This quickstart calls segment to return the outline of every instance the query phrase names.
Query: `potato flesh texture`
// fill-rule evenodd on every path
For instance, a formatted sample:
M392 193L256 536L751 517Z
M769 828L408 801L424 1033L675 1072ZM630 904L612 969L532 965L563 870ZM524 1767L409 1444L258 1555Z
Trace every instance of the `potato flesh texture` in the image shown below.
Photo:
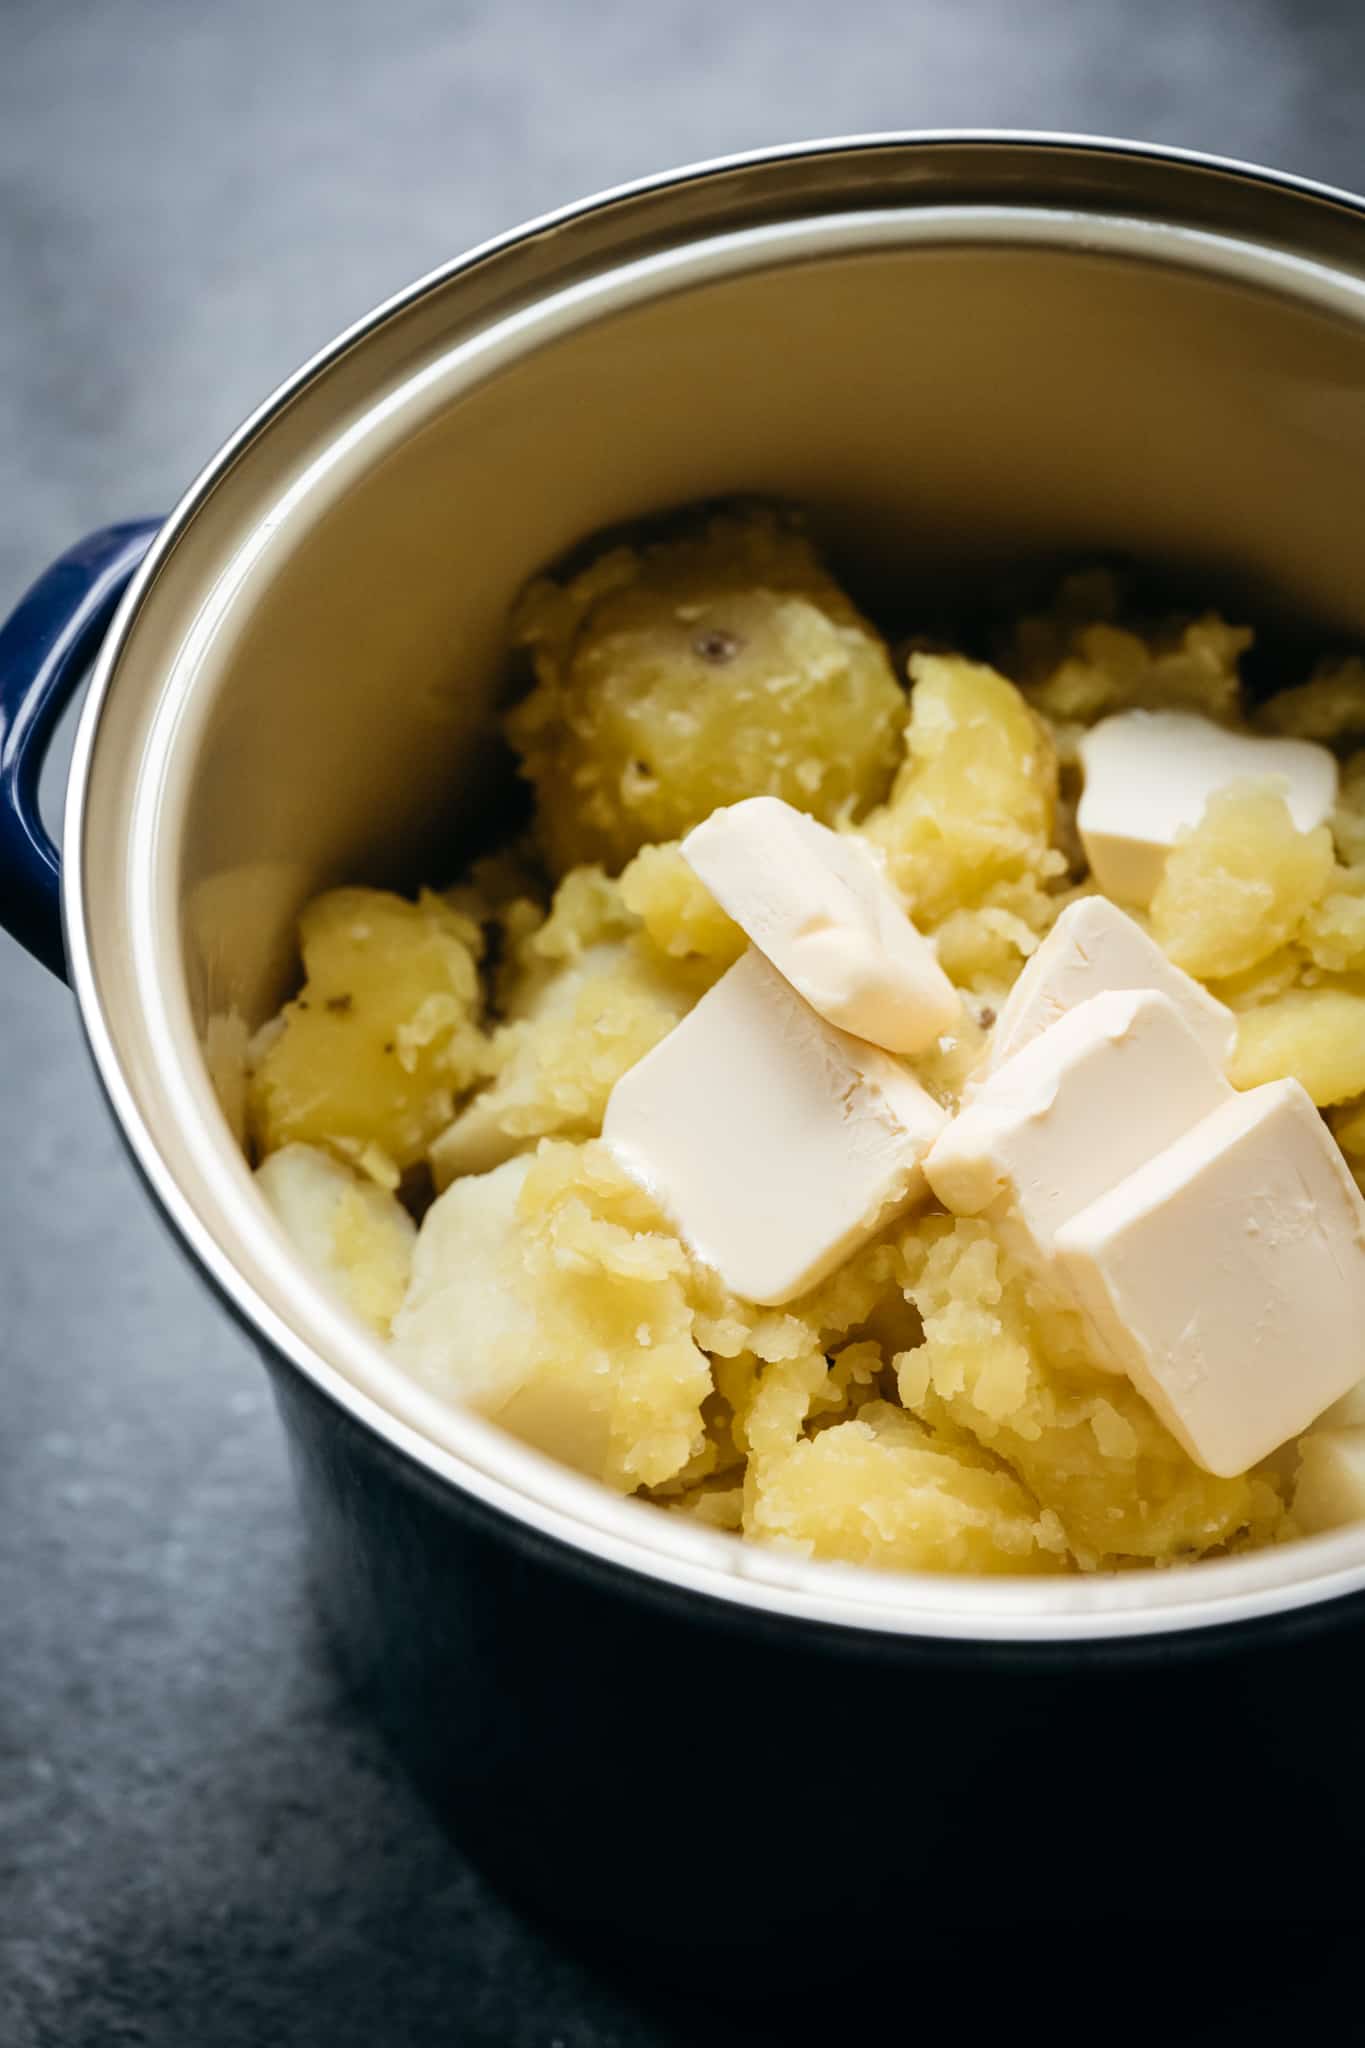
M509 718L508 733L537 792L537 831L554 873L594 860L617 872L644 844L677 839L717 807L759 793L775 794L830 824L882 797L893 773L904 701L883 642L824 570L807 539L759 515L715 519L701 534L642 550L619 550L567 586L535 585L522 608L521 639L534 650L537 686Z
M1197 1468L1126 1379L1100 1374L1087 1364L1084 1338L1074 1322L1043 1307L1018 1269L979 1220L926 1218L906 1242L908 1291L924 1318L925 1342L896 1360L904 1405L947 1436L964 1433L1010 1465L1038 1502L1055 1513L1078 1560L1088 1567L1178 1558L1226 1545L1249 1530L1267 1538L1278 1524L1283 1504L1260 1478L1216 1479Z
M640 920L651 943L669 959L698 959L711 962L718 973L738 960L749 942L740 927L723 911L674 843L644 846L620 877L622 903Z
M431 1138L450 1120L453 1102L485 1070L486 1046L475 1020L478 1008L477 929L435 895L424 894L416 904L376 889L342 888L317 897L302 912L299 931L306 979L300 994L282 1012L283 1025L256 1065L249 1087L251 1132L262 1155L295 1141L324 1145L357 1160L377 1153L400 1171L420 1161Z
M693 989L662 974L635 941L593 948L580 968L562 970L562 1002L546 1008L533 1018L509 1024L494 1034L490 1055L498 1070L494 1080L432 1145L430 1158L438 1186L446 1186L456 1173L485 1171L548 1136L585 1137L599 1135L608 1099L618 1079L673 1028L692 1005Z
M387 1335L409 1284L416 1232L411 1219L394 1196L316 1147L292 1144L271 1155L257 1171L257 1185L295 1248L322 1282L335 1290L353 1313L381 1335Z
M1334 871L1332 836L1326 825L1306 834L1296 830L1283 797L1271 787L1243 784L1218 793L1210 801L1201 822L1173 848L1150 909L1151 933L1176 964L1203 981L1245 974L1294 938L1305 918L1327 888Z
M1017 689L995 671L955 656L915 654L909 663L912 689L905 758L887 802L865 820L861 830L886 859L888 874L916 925L935 936L941 962L959 985L1002 994L1055 916L1061 900L1048 888L1065 870L1065 860L1050 843L1055 814L1057 771L1052 741Z
M1062 728L1086 725L1122 709L1194 709L1221 721L1235 718L1241 707L1240 659L1255 638L1250 628L1232 625L1214 613L1134 623L1123 618L1124 592L1121 580L1112 570L1091 568L1072 572L1061 580L1047 609L1018 618L1003 639L1005 669L1020 681L1035 708Z
M1365 1521L1365 1426L1317 1427L1299 1440L1299 1457L1292 1508L1295 1525L1301 1534L1319 1534Z
M1323 662L1308 682L1270 697L1257 711L1255 723L1263 729L1281 735L1335 744L1365 738L1365 662L1359 655Z
M1239 658L1253 640L1249 629L1231 627L1215 615L1206 615L1168 634L1145 635L1101 621L1078 628L1051 672L1027 691L1031 704L1049 718L1089 723L1123 709L1191 709L1225 720L1236 715L1240 701Z
M879 1400L863 1403L852 1417L808 1437L800 1432L812 1400L830 1383L821 1352L768 1369L745 1421L750 1454L742 1525L747 1536L824 1559L889 1568L1005 1574L1064 1570L1059 1531L1045 1521L1029 1495L1011 1476L958 1449L935 1443L928 1430L898 1408Z
M687 1260L638 1189L616 1170L604 1148L548 1144L537 1158L510 1161L491 1175L461 1179L430 1209L419 1236L412 1286L394 1325L395 1354L413 1376L444 1398L468 1403L497 1418L523 1439L622 1491L663 1483L687 1465L705 1441L700 1407L712 1389L710 1363L692 1337L694 1314L686 1288Z
M548 918L522 939L499 987L508 1022L493 1032L487 1053L493 1079L434 1141L429 1152L436 1187L445 1188L458 1173L483 1173L548 1136L588 1138L599 1134L610 1092L622 1075L666 1035L744 946L742 936L698 883L689 890L682 878L690 874L675 848L648 848L617 884L592 867L573 870L561 883Z
M1347 757L1342 766L1337 808L1331 824L1340 860L1349 865L1365 863L1365 752L1357 752Z
M1152 933L1176 962L1200 977L1239 1012L1237 1045L1229 1071L1234 1083L1244 1089L1289 1076L1299 1079L1319 1106L1339 1104L1365 1091L1365 868L1335 861L1331 839L1353 851L1365 799L1365 778L1348 770L1332 831L1297 832L1281 796L1252 786L1229 790L1212 800L1199 826L1174 850L1151 910Z
M1365 984L1297 987L1239 1016L1237 1045L1229 1071L1233 1084L1244 1089L1291 1076L1299 1080L1319 1107L1341 1104L1365 1092Z

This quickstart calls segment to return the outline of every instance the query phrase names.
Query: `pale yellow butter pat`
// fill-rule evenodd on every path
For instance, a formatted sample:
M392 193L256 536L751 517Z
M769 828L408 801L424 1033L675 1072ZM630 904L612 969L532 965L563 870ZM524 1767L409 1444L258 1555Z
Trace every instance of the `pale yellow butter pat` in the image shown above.
M1277 739L1231 731L1191 712L1133 710L1102 720L1080 742L1084 787L1077 815L1078 828L1096 884L1112 898L1137 905L1149 904L1161 880L1167 857L1182 832L1199 824L1211 795L1237 782L1273 780L1282 788L1295 828L1305 834L1327 821L1337 800L1338 767L1330 750L1313 742Z
M827 1275L864 1241L927 1193L921 1161L946 1121L945 1112L890 1054L825 1022L756 948L752 946L669 1035L615 1084L602 1134L621 1167L647 1189L696 1255L715 1268L732 1292L764 1306L788 1302Z
M871 846L833 831L774 796L760 796L717 810L683 839L681 853L716 900L753 943L822 1017L844 1030L894 1052L913 1053L927 1048L956 1022L961 1000L926 940L904 911Z
M1226 1478L1243 1473L1308 1426L1360 1379L1365 1312L1365 1204L1312 1101L1296 1081L1284 1080L1235 1096L1058 1230L1058 1260L1095 1332L1176 1438L1203 1469Z
M1100 993L1151 990L1169 998L1214 1065L1225 1067L1236 1041L1236 1020L1231 1010L1208 994L1193 978L1178 968L1127 913L1103 897L1087 897L1068 905L1024 968L999 1014L982 1072L992 1072L1073 1009Z
M1101 993L1068 1012L981 1083L925 1159L926 1175L935 1194L955 1214L989 1214L1016 1251L1048 1279L1061 1226L1232 1095L1232 1090L1169 997L1149 991Z

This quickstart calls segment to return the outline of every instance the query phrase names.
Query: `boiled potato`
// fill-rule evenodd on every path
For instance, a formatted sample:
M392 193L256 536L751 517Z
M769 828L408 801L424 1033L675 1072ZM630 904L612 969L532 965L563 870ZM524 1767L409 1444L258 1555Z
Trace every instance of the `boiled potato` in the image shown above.
M730 959L738 933L700 888L688 891L676 871L691 872L660 847L640 857L618 884L590 866L573 870L560 885L547 918L518 941L499 981L504 1022L493 1031L486 1051L491 1083L470 1101L430 1146L429 1161L438 1190L462 1173L483 1173L547 1136L586 1138L599 1135L610 1092L622 1075L671 1030ZM644 925L629 905L633 899L648 915ZM639 888L628 887L638 870Z
M1020 619L1006 643L1005 665L1020 681L1035 708L1060 724L1088 724L1115 711L1134 707L1191 709L1224 721L1235 717L1241 705L1240 658L1254 640L1250 629L1233 626L1212 612L1190 620L1159 621L1139 627L1121 620L1122 589L1110 571L1083 571L1063 580L1049 612Z
M1298 1469L1292 1503L1293 1521L1300 1534L1317 1534L1365 1521L1365 1427L1358 1426L1318 1427L1300 1439Z
M776 795L830 823L883 796L894 770L904 703L884 644L823 567L808 538L770 512L723 513L683 538L611 551L565 585L545 580L530 589L518 615L517 638L533 652L537 685L509 719L508 732L537 795L537 832L554 873L587 860L617 871L646 843L676 839L717 807L760 792Z
M1307 683L1281 692L1267 699L1257 712L1256 723L1269 732L1328 743L1365 739L1365 661L1356 656L1323 663Z
M886 860L888 873L916 923L928 930L942 928L941 949L946 970L970 986L1007 986L1059 907L1048 886L1064 873L1066 860L1051 843L1057 788L1057 757L1047 730L1011 683L991 669L955 656L916 654L910 658L911 698L904 759L887 802L866 819L861 829Z
M1335 865L1331 832L1325 825L1305 834L1295 828L1285 799L1272 785L1241 784L1217 793L1208 803L1203 819L1171 852L1150 909L1152 935L1179 967L1202 980L1240 975L1264 961L1293 938L1330 881Z
M819 1353L768 1372L747 1422L752 1449L743 1513L745 1534L820 1558L905 1569L1035 1573L1066 1568L1060 1528L1008 1473L934 1438L921 1423L884 1400L864 1403L853 1418L805 1436L803 1387L813 1393L825 1376L825 1359Z
M1244 1089L1287 1077L1297 1078L1320 1107L1342 1103L1365 1092L1365 986L1323 985L1292 988L1274 999L1239 1015L1237 1044L1228 1072L1235 1085Z
M299 919L305 983L260 1043L249 1085L249 1122L254 1143L263 1156L296 1141L328 1146L395 1185L400 1172L421 1160L429 1142L451 1119L455 1102L487 1068L486 1042L476 1020L480 1004L477 926L429 891L414 903L384 891L343 887L313 899Z
M1317 968L1330 972L1365 971L1365 864L1337 867L1327 880L1322 894L1305 916L1298 940Z
M538 1157L509 1160L490 1174L459 1179L429 1210L419 1234L410 1289L393 1326L396 1356L414 1378L440 1395L495 1416L525 1440L623 1491L661 1484L683 1470L704 1445L702 1404L713 1389L709 1360L694 1341L686 1256L633 1182L627 1180L601 1146L546 1145Z
M658 1043L688 1011L698 991L678 977L668 977L637 939L595 944L545 987L535 1014L498 1029L489 1048L496 1076L431 1144L429 1156L437 1187L446 1187L458 1174L483 1172L550 1135L583 1138L599 1135L610 1093L623 1074Z
M1349 756L1342 765L1337 807L1332 822L1332 828L1340 859L1348 865L1365 863L1365 753L1358 752Z
M516 1208L532 1161L528 1158L509 1161L489 1174L467 1176L432 1206L423 1221L409 1289L394 1331L396 1355L422 1383L495 1415L523 1384L531 1367L535 1313L524 1282L524 1245Z
M256 1172L257 1186L304 1263L362 1320L385 1336L408 1287L416 1233L414 1222L393 1195L316 1147L293 1143L272 1154Z
M1007 1463L1042 1509L1052 1511L1077 1561L1091 1569L1139 1560L1161 1562L1228 1544L1249 1532L1267 1538L1279 1524L1283 1505L1272 1486L1256 1477L1216 1478L1197 1467L1126 1378L1092 1368L1079 1324L1039 1305L1025 1276L981 1220L922 1217L905 1235L907 1290L923 1318L924 1342L896 1360L902 1405L949 1439L961 1433Z
M645 846L621 875L621 894L624 905L639 919L651 943L669 959L704 959L720 969L735 963L746 948L746 936L716 902L675 844Z

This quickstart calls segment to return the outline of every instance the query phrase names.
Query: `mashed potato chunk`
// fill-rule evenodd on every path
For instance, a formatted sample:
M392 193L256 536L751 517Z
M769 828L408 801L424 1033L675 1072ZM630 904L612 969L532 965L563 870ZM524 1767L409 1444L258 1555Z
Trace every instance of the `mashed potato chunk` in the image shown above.
M1343 1103L1365 1092L1365 981L1350 985L1296 986L1239 1016L1237 1044L1229 1076L1242 1089L1287 1077L1297 1078L1320 1108Z
M1011 665L1035 707L1052 721L1087 724L1126 708L1190 709L1224 721L1237 716L1241 704L1240 658L1252 643L1253 633L1210 612L1193 619L1139 623L1121 620L1122 591L1118 577L1101 569L1064 579L1048 612L1019 620L1009 641Z
M395 1185L401 1171L420 1161L431 1138L450 1121L455 1101L486 1068L486 1044L479 1024L478 928L438 896L425 891L416 903L372 888L338 888L312 900L299 919L305 985L263 1036L249 1086L248 1111L253 1140L263 1156L295 1141L327 1146Z
M599 1134L610 1091L625 1072L668 1033L740 949L739 934L700 887L682 891L668 849L656 848L646 868L643 854L618 884L595 867L576 868L561 883L548 916L523 933L499 979L504 1022L491 1033L484 1062L494 1078L431 1144L429 1157L436 1185L443 1189L460 1173L483 1173L548 1136L586 1138Z
M1066 858L1053 842L1057 793L1057 759L1051 736L1015 686L994 670L958 657L920 653L910 658L910 716L904 732L904 758L888 800L869 816L861 830L886 859L888 873L918 927L933 934L942 966L964 988L1002 995L1061 908L1054 886L1067 869Z
M392 1194L316 1147L293 1143L271 1154L257 1171L257 1184L280 1224L308 1266L337 1292L348 1308L378 1333L387 1334L409 1285L416 1231L411 1218Z
M895 763L903 702L884 643L826 571L806 536L767 510L721 514L677 539L615 549L564 584L545 579L530 588L517 617L516 638L533 653L537 684L509 721L510 735L537 796L537 830L554 873L587 860L617 871L646 843L677 839L721 805L758 793L775 794L830 824L884 795Z
M1365 658L1354 656L1323 663L1308 682L1270 697L1258 712L1256 722L1262 729L1281 735L1331 743L1365 739Z
M621 1173L602 1146L546 1145L537 1157L510 1160L489 1174L459 1179L429 1210L418 1239L411 1288L393 1327L395 1355L420 1383L496 1418L527 1441L623 1491L664 1483L683 1470L704 1445L702 1405L712 1388L710 1363L694 1339L686 1256L635 1185Z
M825 1358L819 1353L772 1370L749 1415L750 1462L743 1523L746 1535L810 1555L847 1562L917 1569L1004 1573L1060 1570L1066 1564L1061 1530L1009 1473L962 1448L943 1443L904 1410L882 1400L865 1403L854 1417L810 1435L802 1431L807 1403L801 1393L815 1394L827 1378Z
M1215 794L1201 822L1172 850L1151 906L1151 932L1173 961L1202 981L1240 975L1260 964L1294 937L1333 878L1334 858L1331 832L1325 825L1305 834L1295 828L1285 799L1275 787L1245 784Z
M924 1341L895 1361L903 1406L948 1436L961 1434L1001 1459L1055 1517L1077 1562L1091 1569L1140 1561L1162 1563L1224 1547L1249 1533L1273 1534L1283 1506L1273 1488L1252 1477L1217 1479L1197 1467L1126 1379L1093 1368L1078 1324L1037 1301L1026 1277L979 1220L930 1217L905 1239L907 1291L923 1317Z

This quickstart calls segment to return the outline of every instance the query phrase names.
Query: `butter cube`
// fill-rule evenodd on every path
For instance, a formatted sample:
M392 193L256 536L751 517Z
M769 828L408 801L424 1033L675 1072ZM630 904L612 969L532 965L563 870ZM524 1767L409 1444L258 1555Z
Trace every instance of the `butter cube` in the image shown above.
M904 912L870 845L834 832L779 799L762 795L717 810L683 839L681 853L724 910L821 1016L844 1030L894 1052L913 1053L927 1048L959 1018L960 999L929 944Z
M1292 1507L1293 1519L1304 1534L1320 1533L1365 1520L1365 1426L1316 1428L1301 1439L1299 1466Z
M1104 897L1089 897L1070 903L1024 968L999 1013L982 1073L994 1071L1069 1011L1097 994L1148 989L1167 996L1215 1065L1225 1067L1236 1041L1236 1020L1231 1010L1208 994L1194 979L1177 967L1131 917Z
M1233 1091L1169 997L1149 991L1101 993L1069 1011L983 1081L929 1153L924 1169L934 1193L954 1213L991 1215L1017 1250L1046 1275L1062 1225L1230 1097Z
M823 1278L884 1225L927 1194L921 1161L946 1121L945 1113L901 1064L883 1050L835 1028L817 1015L759 950L752 946L679 1024L614 1086L602 1134L621 1166L646 1188L695 1254L715 1268L732 1292L762 1305L784 1304Z
M1077 815L1078 828L1095 880L1110 897L1140 905L1149 904L1161 880L1167 856L1182 831L1199 824L1211 795L1238 781L1274 779L1282 785L1292 819L1299 832L1309 832L1327 820L1336 804L1338 781L1337 761L1328 749L1313 742L1231 732L1192 712L1133 710L1102 720L1081 741L1084 787Z
M1285 1079L1236 1095L1059 1229L1055 1243L1060 1265L1101 1342L1196 1462L1219 1477L1241 1474L1308 1426L1360 1379L1365 1312L1365 1205L1327 1128L1299 1083Z

